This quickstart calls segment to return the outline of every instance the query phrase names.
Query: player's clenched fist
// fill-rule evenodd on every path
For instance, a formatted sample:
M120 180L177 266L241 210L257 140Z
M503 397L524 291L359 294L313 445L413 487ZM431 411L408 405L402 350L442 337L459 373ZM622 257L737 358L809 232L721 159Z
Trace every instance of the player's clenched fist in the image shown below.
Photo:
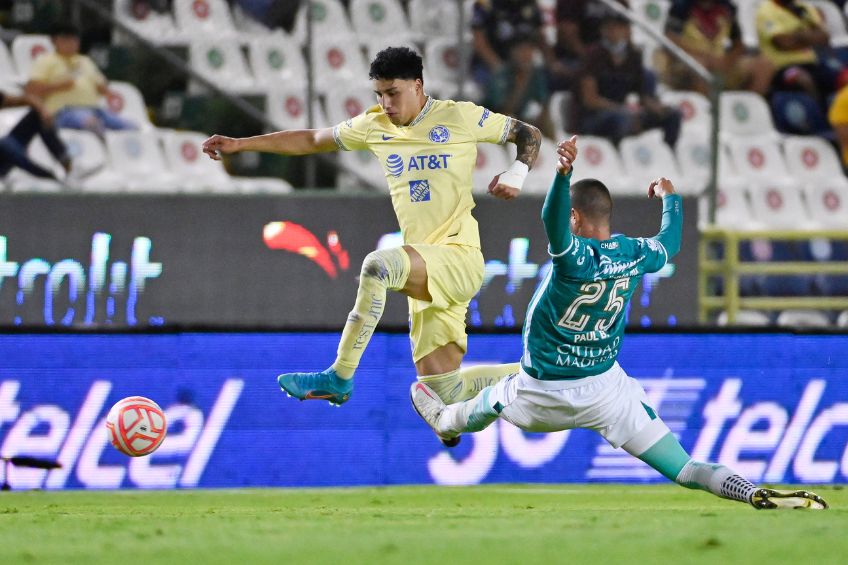
M574 134L570 139L560 142L557 149L558 155L557 171L564 176L570 172L577 157L577 144L578 136Z
M674 194L674 188L672 182L668 179L664 177L660 177L651 182L648 189L648 194L649 198L657 197L661 198L666 195Z
M221 155L239 151L239 140L233 138L220 135L214 135L202 143L202 151L214 160L221 160Z

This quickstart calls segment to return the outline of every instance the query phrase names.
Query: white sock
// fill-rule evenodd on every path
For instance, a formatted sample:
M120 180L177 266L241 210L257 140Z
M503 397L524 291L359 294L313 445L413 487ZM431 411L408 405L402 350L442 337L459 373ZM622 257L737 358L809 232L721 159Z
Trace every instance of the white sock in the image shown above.
M685 487L704 490L720 497L750 503L751 495L759 488L743 477L724 465L705 463L690 460L681 470L676 479L677 483Z

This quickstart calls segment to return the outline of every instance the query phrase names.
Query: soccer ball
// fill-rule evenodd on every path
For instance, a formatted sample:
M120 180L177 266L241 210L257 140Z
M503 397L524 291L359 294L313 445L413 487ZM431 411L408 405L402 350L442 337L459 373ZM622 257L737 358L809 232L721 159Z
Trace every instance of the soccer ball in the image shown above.
M167 425L164 413L160 407L153 401L147 398L139 396L123 398L111 408L106 419L106 425L112 445L124 454L134 457L145 456L153 452L160 446L166 435Z

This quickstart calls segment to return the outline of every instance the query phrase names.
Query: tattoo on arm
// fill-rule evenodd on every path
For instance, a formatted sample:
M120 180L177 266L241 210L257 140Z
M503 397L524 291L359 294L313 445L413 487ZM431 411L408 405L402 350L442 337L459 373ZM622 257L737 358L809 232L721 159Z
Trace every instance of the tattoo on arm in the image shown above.
M542 136L540 130L534 126L513 118L513 122L506 140L516 144L517 148L517 154L516 159L526 164L531 170L537 158L540 149Z

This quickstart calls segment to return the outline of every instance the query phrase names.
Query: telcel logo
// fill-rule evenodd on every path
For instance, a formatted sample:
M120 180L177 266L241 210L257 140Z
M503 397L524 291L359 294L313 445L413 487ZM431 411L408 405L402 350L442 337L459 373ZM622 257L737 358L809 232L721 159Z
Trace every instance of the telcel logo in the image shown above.
M134 238L129 264L125 261L114 261L109 265L111 234L97 232L93 235L88 270L79 260L65 259L52 264L42 258L32 258L20 263L8 260L6 236L0 236L0 291L7 278L16 281L14 325L20 325L33 321L23 319L21 314L26 300L32 297L38 284L44 284L43 323L50 326L58 324L68 326L78 322L87 325L94 324L98 302L103 294L107 294L104 307L106 322L111 321L116 317L116 299L125 297L126 324L132 326L137 324L136 309L140 295L144 292L147 279L158 278L162 272L162 264L149 261L152 242L147 236ZM54 306L64 285L67 290L67 306L64 312L56 313ZM159 317L149 321L157 325L163 322Z

